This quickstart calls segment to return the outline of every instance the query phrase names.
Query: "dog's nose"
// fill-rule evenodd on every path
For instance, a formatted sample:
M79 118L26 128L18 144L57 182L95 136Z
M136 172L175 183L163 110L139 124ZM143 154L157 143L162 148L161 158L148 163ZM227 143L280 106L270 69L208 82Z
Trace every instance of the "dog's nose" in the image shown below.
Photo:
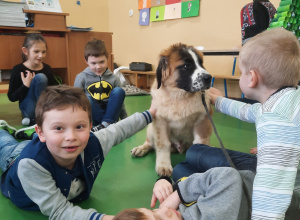
M204 82L206 83L210 83L212 79L212 76L209 74L204 74L203 77Z

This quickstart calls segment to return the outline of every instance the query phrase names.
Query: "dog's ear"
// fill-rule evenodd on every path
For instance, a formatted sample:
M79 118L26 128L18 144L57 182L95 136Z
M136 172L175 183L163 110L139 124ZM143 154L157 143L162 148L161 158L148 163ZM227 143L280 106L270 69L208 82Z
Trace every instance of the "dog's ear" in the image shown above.
M159 89L161 85L162 77L162 72L165 71L166 71L167 65L166 57L162 56L161 56L158 67L157 66L156 74L157 82L158 86L157 84L157 89Z

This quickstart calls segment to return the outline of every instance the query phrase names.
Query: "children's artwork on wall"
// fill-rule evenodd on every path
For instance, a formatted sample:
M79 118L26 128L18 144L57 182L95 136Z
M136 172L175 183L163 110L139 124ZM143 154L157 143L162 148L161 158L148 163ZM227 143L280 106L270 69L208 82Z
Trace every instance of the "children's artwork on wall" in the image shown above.
M199 9L200 5L199 4L199 0L193 0L195 1L190 1L182 2L182 6L181 11L182 18L192 17L194 16L198 16L199 14Z
M149 25L150 15L150 9L148 8L144 8L146 9L142 9L140 10L139 23L140 25L144 25L145 26Z
M176 19L181 18L181 3L175 3L177 4L173 4L167 5L165 7L165 17L164 15L165 20L170 19Z
M138 0L138 7L140 11L139 20L139 24L142 25L149 25L149 13L150 15L150 21L158 21L174 19L185 18L199 16L200 0ZM144 10L144 9L148 9L149 10Z
M160 21L164 20L165 6L159 6L157 7L152 7L150 11L150 21Z
M150 8L151 6L151 0L138 0L138 8L139 10L145 8Z
M182 1L180 0L166 0L166 5L172 4L179 3Z
M151 7L160 6L161 6L166 4L166 0L151 0Z

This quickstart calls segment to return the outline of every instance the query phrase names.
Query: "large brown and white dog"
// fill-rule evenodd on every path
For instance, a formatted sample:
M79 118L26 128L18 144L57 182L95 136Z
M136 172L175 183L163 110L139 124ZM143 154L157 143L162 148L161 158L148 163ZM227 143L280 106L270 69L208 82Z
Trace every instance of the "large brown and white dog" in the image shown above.
M133 148L131 152L132 155L139 157L154 149L156 150L156 171L160 176L165 175L170 176L173 170L170 158L170 153L175 151L184 152L193 144L200 143L205 144L209 144L209 140L212 132L212 127L202 103L201 92L210 88L212 76L203 68L203 54L199 51L190 46L183 44L174 44L163 51L160 55L160 59L156 74L156 79L153 84L151 90L151 94L155 100L157 108L156 116L152 123L147 127L147 139L143 145ZM205 98L210 114L212 114L212 109L209 103L209 98L206 91Z

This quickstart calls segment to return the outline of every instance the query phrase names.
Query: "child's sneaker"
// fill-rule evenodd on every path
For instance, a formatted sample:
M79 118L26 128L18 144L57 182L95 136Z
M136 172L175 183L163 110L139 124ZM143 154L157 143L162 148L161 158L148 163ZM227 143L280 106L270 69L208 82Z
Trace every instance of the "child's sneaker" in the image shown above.
M106 127L102 124L99 124L99 125L92 127L91 131L94 132L98 131Z
M28 127L17 130L15 134L15 138L17 139L21 139L30 140L32 139L35 132L35 125Z
M35 119L33 119L25 117L25 118L22 119L22 125L28 126L28 125L32 126L30 125L35 125Z
M17 129L9 125L8 124L5 120L0 120L0 129L6 130L7 131L12 135L14 135L17 130Z

